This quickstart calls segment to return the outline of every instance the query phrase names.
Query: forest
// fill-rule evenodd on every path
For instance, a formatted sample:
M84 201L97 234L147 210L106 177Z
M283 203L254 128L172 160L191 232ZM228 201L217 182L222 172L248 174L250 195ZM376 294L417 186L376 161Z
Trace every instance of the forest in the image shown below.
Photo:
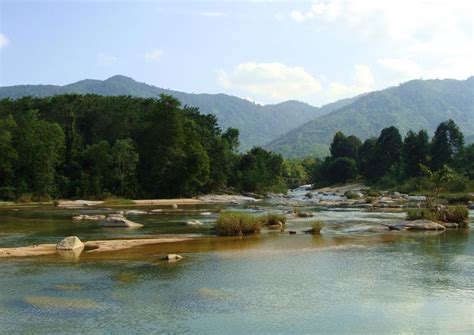
M237 129L230 128L224 131L218 128L216 116L200 114L198 109L182 105L172 96L162 95L159 99L124 96L108 96L67 94L42 98L25 97L20 99L0 99L0 198L4 200L31 199L35 200L79 197L100 199L112 196L128 198L151 197L173 197L188 196L231 188L235 190L260 193L285 189L283 174L284 161L281 156L256 147L243 154L238 153L239 133Z

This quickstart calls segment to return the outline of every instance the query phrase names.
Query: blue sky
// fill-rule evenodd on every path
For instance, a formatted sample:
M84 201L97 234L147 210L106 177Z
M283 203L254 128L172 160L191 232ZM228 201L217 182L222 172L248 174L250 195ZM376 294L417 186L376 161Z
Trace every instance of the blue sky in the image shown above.
M236 95L261 103L273 103L290 99L295 99L318 105L417 78L449 78L464 79L474 74L473 2L469 0L433 1L383 1L379 0L291 2L271 1L187 1L44 1L0 0L0 85L33 84L65 84L86 78L105 79L116 74L122 74L153 85L188 92L224 93Z

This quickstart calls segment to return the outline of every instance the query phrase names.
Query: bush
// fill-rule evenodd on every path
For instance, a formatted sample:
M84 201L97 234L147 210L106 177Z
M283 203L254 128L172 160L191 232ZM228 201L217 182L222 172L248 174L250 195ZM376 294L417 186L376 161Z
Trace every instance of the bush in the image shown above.
M469 220L469 212L466 206L449 206L444 209L442 213L443 216L441 221L448 222L458 223L460 228L466 227L468 226Z
M301 218L306 218L311 217L314 215L310 212L303 212L298 208L294 208L293 211L295 216Z
M381 195L379 191L372 189L370 189L366 191L367 195L368 196L374 198L379 197Z
M313 234L319 234L322 229L325 225L325 223L324 222L320 220L315 220L317 221L313 221L311 227L312 227L310 231Z
M344 194L344 196L348 199L357 199L359 198L357 194L352 191L346 191Z
M16 189L13 187L0 187L0 200L7 201L13 201L16 199L15 192L16 194Z
M23 193L17 198L17 202L24 203L30 203L32 200L32 195L28 193Z
M467 227L469 222L469 212L466 206L449 206L447 207L443 207L439 209L430 209L426 208L420 209L410 209L407 214L407 220L411 221L416 220L423 219L437 222L456 223L462 228Z
M473 200L471 196L465 193L454 193L452 194L445 194L440 197L444 199L448 202L448 203L454 205L459 204L463 204L467 205L469 202L469 201Z
M266 214L268 215L264 216L262 220L265 225L276 225L280 223L285 224L287 219L285 215L281 214Z
M218 218L215 225L215 229L219 235L229 236L248 235L260 232L261 226L261 219L253 215L247 213L235 212L223 212Z

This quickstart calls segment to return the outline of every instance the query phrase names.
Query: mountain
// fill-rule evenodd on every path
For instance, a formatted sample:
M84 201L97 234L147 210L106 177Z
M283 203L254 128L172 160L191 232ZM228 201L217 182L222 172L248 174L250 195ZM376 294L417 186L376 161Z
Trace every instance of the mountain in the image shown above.
M20 98L24 96L33 96L42 97L68 93L108 95L128 95L140 97L158 97L162 94L169 94L180 100L183 105L198 107L202 113L215 115L222 129L230 127L238 128L240 132L241 150L245 150L255 145L263 145L294 128L299 126L306 122L331 111L340 104L349 103L342 101L335 105L331 104L322 108L317 108L298 101L288 101L277 104L264 106L236 97L223 94L192 94L165 89L142 83L121 75L117 75L105 80L84 80L64 86L46 85L24 85L5 87L0 87L0 98Z
M373 136L377 136L383 128L393 125L397 127L403 136L409 130L425 129L432 133L439 123L451 118L457 123L465 134L474 134L474 76L464 80L415 80L393 87L363 95L330 113L318 117L292 130L267 144L265 148L281 153L287 157L302 157L310 155L320 156L327 154L329 145L335 133L341 131L348 135L352 134L364 139Z

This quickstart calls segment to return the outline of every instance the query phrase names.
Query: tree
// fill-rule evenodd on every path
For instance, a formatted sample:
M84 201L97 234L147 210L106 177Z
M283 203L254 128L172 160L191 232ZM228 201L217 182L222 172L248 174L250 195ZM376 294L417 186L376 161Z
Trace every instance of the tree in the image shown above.
M132 139L125 139L121 140L117 140L111 149L112 160L113 164L113 175L119 187L115 187L115 192L117 195L130 197L135 193L136 189L134 185L136 182L136 170L139 159L139 155L135 150L135 146Z
M111 191L111 178L110 178L112 167L112 158L110 146L108 142L104 140L102 140L86 147L82 154L82 164L81 164L83 173L82 182L82 192L85 197L99 197Z
M355 160L351 158L347 157L339 157L333 161L329 167L329 176L330 180L334 183L344 183L348 181L357 177L357 168Z
M358 155L359 159L358 160L358 169L360 174L366 178L371 179L375 177L376 173L374 167L375 153L375 149L377 141L377 138L372 137L364 141L363 145L359 148Z
M356 136L350 135L352 136L346 137L343 132L338 131L335 135L331 144L330 150L332 158L347 157L354 158L352 159L357 160L357 156L358 150L362 144L360 140Z
M403 145L401 136L397 128L392 126L382 130L380 135L376 143L374 153L374 159L373 164L374 166L373 175L375 178L379 178L383 176L390 170L392 170L398 166L400 162L401 151Z
M420 130L417 135L412 131L408 132L404 140L402 151L402 157L404 172L405 177L419 177L423 175L423 172L420 167L420 164L424 165L428 165L429 157L429 141L427 132L424 130Z
M431 143L431 169L435 171L439 170L444 165L448 165L452 164L454 156L462 150L464 143L464 136L454 121L450 119L450 120L441 123L437 128Z
M17 130L15 133L14 144L19 154L16 183L17 187L20 192L32 192L37 198L49 197L57 192L55 179L56 170L62 161L64 152L64 134L61 128L58 124L45 121L39 119L38 111L34 110L29 110L18 115L17 120Z
M16 128L16 123L11 115L2 120L0 118L0 151L1 155L0 164L0 187L5 187L12 186L14 181L15 169L15 164L18 158L18 154L13 144L13 134Z

